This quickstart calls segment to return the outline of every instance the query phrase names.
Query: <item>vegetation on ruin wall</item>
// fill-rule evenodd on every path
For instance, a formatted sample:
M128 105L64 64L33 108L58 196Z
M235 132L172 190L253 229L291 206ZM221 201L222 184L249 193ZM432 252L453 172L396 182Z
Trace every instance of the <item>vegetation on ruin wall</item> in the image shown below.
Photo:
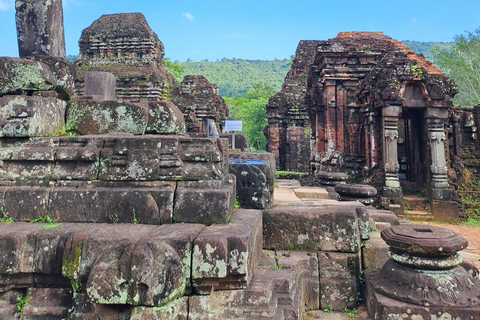
M435 48L433 51L434 58L434 63L446 73L450 78L454 80L458 87L459 91L454 100L454 104L466 107L471 107L480 104L480 28L472 32L466 32L465 34L456 36L451 48L445 49Z
M230 112L230 116L235 120L243 120L243 131L247 136L251 150L256 151L265 150L266 139L263 133L263 130L268 123L266 117L266 112L265 107L268 101L269 97L276 93L276 89L266 82L258 82L249 90L244 94L236 96L232 98L225 97L225 100L228 106Z

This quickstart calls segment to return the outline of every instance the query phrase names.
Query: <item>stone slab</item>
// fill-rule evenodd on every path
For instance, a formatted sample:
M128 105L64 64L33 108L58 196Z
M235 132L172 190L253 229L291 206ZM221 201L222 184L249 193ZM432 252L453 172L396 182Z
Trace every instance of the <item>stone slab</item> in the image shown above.
M192 268L192 274L193 284L196 292L203 294L208 293L212 290L239 289L247 287L253 275L253 272L260 259L260 255L262 250L262 216L260 211L242 209L234 212L229 223L225 225L215 225L207 227L195 240L194 245Z
M109 72L93 71L87 71L84 75L84 94L87 96L95 96L95 100L100 101L115 101L116 79L114 74Z
M182 113L178 107L171 102L167 101L157 101L155 102L150 102L148 105L148 121L146 131L146 133L161 134L181 134L186 132L186 127L184 117Z
M327 308L336 311L341 311L347 308L352 309L357 306L358 293L360 289L361 256L360 251L354 254L330 252L319 252L318 256L320 279L320 299L321 309Z
M317 187L303 187L298 189L294 189L295 194L298 198L307 199L329 199L328 193L325 188Z
M26 96L8 95L0 98L0 137L14 137L18 138L37 137L41 137L57 133L62 128L65 126L65 118L66 102L53 98L46 98L35 96Z
M136 135L144 134L147 125L148 117L148 112L147 108L131 104L118 101L101 101L79 100L75 100L69 103L66 114L66 121L69 128L76 133L83 135L93 135L104 134L112 132L117 132L130 133Z
M175 194L173 218L174 222L195 223L202 223L208 225L219 223L226 223L232 214L234 205L235 183L230 183L218 189L204 188L206 189L186 188L177 188Z
M264 239L265 243L264 248L274 250L328 251L355 252L360 251L361 233L359 223L359 219L356 207L350 206L331 206L317 207L295 206L278 206L271 209L263 210Z
M56 80L50 69L46 64L36 61L28 59L24 59L1 57L0 60L0 96L9 95L25 95L30 92L37 92L54 91L56 83Z

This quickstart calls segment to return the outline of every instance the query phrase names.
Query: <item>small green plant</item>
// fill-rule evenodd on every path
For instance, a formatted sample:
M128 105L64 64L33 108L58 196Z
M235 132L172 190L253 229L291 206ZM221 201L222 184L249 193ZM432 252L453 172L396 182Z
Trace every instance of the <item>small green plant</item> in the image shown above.
M233 209L236 210L241 208L239 202L238 196L235 198L234 207Z
M14 219L10 217L8 218L3 216L3 214L1 214L0 221L1 222L9 224L14 222Z
M405 203L404 210L406 211L410 211L411 209L410 205L407 203Z
M61 223L53 223L55 224L51 224L45 225L39 228L39 229L44 230L48 230L53 229L58 227L63 224Z
M274 188L279 188L279 187L277 183L274 183Z
M262 259L261 261L263 266L266 267L273 269L280 270L284 269L283 268L283 266L279 264L278 263L276 260L275 265L272 265L268 264Z
M347 314L349 318L355 318L357 316L357 312L358 312L356 308L351 309L345 308L344 310Z
M16 292L15 297L15 299L17 303L17 311L18 311L20 316L23 314L25 306L28 304L31 299L32 298L28 295L23 298L18 294Z
M43 217L37 218L29 222L32 223L47 223L54 224L55 222L56 221L48 216L50 215L46 215Z
M109 216L109 217L112 222L112 223L116 224L114 223L118 223L119 219L117 214L113 214Z
M227 223L233 223L234 221L234 217L233 219L232 215L229 215L227 219Z
M412 72L416 78L422 78L423 76L423 72L420 66L418 64L413 66L412 65L411 70Z
M131 220L133 224L137 224L141 221L136 217L136 213L135 209L132 210L133 216L132 220Z
M331 305L330 304L325 308L323 310L324 312L329 313L333 313L333 310Z

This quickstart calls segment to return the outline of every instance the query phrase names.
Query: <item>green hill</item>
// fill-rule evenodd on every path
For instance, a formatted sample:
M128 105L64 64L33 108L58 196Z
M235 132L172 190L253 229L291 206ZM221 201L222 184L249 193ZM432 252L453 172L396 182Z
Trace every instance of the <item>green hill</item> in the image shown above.
M406 40L401 42L409 47L409 48L417 53L423 54L428 61L434 62L434 58L432 54L432 49L434 48L445 49L450 49L452 45L452 43L439 42L423 42L411 41Z
M281 87L285 77L290 68L288 64L291 60L275 60L271 61L255 60L229 59L224 58L220 61L214 62L209 62L206 60L198 62L187 61L180 64L185 68L182 75L204 75L210 82L215 84L219 87L219 91L222 96L227 96L231 97L243 94L253 87L254 84L260 82L266 82L278 91Z

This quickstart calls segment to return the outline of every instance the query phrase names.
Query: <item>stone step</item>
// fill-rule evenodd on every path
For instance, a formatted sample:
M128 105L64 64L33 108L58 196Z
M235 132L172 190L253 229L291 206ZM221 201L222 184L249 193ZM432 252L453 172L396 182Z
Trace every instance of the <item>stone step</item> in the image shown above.
M43 319L48 320L57 320L64 319L68 316L68 312L72 305L72 298L73 292L71 288L29 288L27 291L27 295L30 299L23 311L21 320L39 320Z
M318 266L315 257L303 252L282 252L264 251L260 264L257 268L250 284L246 289L234 291L230 290L212 291L210 295L190 297L190 308L189 319L193 320L200 319L224 320L233 319L273 319L277 320L290 319L300 319L306 305L309 309L319 309L318 274Z
M298 198L305 199L329 199L328 191L324 188L318 187L303 187L301 188L294 189L295 194Z
M405 206L409 205L410 209L410 210L419 211L426 211L429 205L429 200L415 195L404 195L403 197L405 202Z
M408 210L410 211L405 211L404 214L398 214L397 216L401 219L411 220L416 221L433 221L433 217L430 212L424 211L416 211Z

